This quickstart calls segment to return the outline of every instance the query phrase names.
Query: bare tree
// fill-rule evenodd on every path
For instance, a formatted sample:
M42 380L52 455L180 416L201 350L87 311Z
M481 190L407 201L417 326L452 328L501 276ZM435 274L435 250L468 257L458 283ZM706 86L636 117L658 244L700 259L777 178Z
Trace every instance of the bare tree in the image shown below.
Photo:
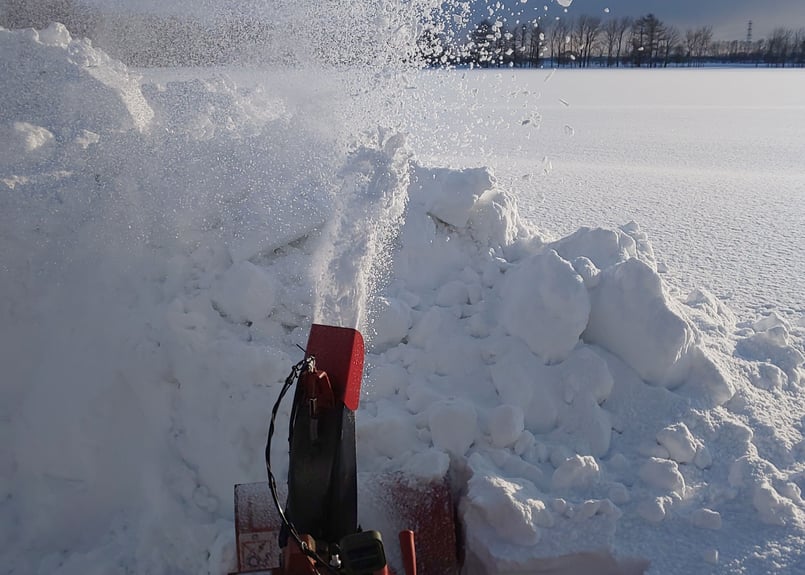
M675 27L669 26L665 28L664 33L659 42L661 55L663 62L663 67L667 67L675 51L680 45L680 31Z
M550 57L553 65L561 65L570 61L571 43L571 28L566 20L558 20L553 23L550 29L549 36Z
M576 19L573 34L574 40L574 44L577 54L577 62L579 67L589 67L590 63L593 46L601 32L601 18L582 15Z
M691 64L700 65L704 57L709 54L712 42L712 27L708 26L704 26L694 30L687 30L685 34L685 39L684 43L687 60Z
M713 39L713 33L712 26L704 26L699 29L699 39L696 56L700 59L704 58L709 52Z
M617 20L613 19L609 19L603 26L603 38L606 54L606 63L607 67L612 67L614 58L616 37L616 28Z
M620 66L622 53L624 46L625 36L627 31L630 30L633 25L633 20L628 17L617 19L616 32L616 41L615 45L616 49L616 66Z
M785 67L792 45L793 35L791 30L783 28L775 28L769 37L767 42L766 57L766 61L769 65L777 67Z
M545 37L544 32L539 20L534 20L531 24L531 29L529 37L529 41L527 57L530 66L539 66L544 53Z
M799 67L805 67L805 28L800 28L795 32L793 40L793 64Z

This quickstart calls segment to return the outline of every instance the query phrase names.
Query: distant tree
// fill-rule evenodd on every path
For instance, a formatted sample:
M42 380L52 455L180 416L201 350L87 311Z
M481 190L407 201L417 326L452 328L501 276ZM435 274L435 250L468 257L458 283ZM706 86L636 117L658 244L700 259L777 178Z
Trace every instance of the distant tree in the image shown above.
M805 67L805 28L800 28L794 33L793 44L793 64L799 67Z
M704 26L694 30L687 30L685 36L684 44L685 48L686 56L689 65L700 65L704 57L709 53L712 40L712 27L708 26Z
M574 40L574 45L577 59L576 64L580 67L589 67L594 44L601 32L601 18L582 15L576 19L573 32Z
M604 42L606 50L606 64L608 67L615 66L620 66L621 51L623 47L625 35L632 25L631 18L614 18L607 21L603 26Z
M660 46L663 37L665 33L665 26L655 15L650 13L636 20L632 27L632 56L634 65L638 67L645 65L652 67L657 66Z
M633 25L633 19L626 17L618 19L616 26L616 62L618 67L620 65L622 54L625 44L624 44L626 32L630 30Z
M544 51L545 37L542 26L538 20L533 20L530 25L530 32L528 42L527 57L528 65L532 67L537 67L541 64Z
M567 20L557 20L552 23L548 35L548 43L551 63L556 66L572 63L571 56L572 52L571 37L571 28Z
M793 36L792 31L784 28L775 28L772 32L767 41L767 46L765 60L770 66L781 67L785 67L792 45Z
M542 56L543 41L544 37L539 20L533 20L532 22L524 23L517 27L513 32L515 52L513 56L513 64L517 67L534 67L540 64Z
M680 45L680 33L677 28L670 26L666 26L662 35L659 41L659 54L662 59L662 63L663 67L667 67Z

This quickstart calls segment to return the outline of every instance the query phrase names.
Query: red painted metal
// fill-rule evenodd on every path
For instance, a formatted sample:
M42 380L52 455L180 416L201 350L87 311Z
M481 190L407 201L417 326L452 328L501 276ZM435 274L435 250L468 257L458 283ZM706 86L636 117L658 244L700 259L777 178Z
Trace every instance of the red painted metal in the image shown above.
M312 324L305 353L315 356L317 368L326 371L335 394L351 411L356 411L359 404L364 358L364 344L362 335L356 330L349 328Z
M399 532L399 540L404 571L405 575L416 575L416 560L415 539L414 532L409 529Z

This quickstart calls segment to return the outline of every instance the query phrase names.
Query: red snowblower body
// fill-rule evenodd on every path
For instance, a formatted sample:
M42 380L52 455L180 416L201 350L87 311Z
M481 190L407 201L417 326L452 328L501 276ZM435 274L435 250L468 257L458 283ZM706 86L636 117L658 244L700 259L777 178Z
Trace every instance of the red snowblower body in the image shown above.
M359 403L364 357L363 338L357 330L314 324L310 332L304 359L293 367L272 410L265 453L268 482L235 485L235 514L238 573L284 575L454 575L459 573L459 563L455 514L450 488L446 478L422 480L395 473L361 475L362 505L358 504L358 478L356 456L355 414ZM283 398L295 384L288 436L290 452L287 486L278 485L271 468L271 447L277 413ZM399 547L387 555L380 531L363 531L358 522L359 508L372 510L369 514L388 531L399 534ZM388 564L393 554L396 563L393 568ZM280 499L285 495L284 509Z

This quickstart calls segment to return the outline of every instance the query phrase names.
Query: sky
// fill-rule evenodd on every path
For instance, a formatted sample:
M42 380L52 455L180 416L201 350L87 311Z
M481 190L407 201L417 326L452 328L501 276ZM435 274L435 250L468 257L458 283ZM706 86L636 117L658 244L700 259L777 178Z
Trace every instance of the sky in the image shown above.
M776 27L781 26L794 29L805 28L805 2L800 0L585 0L573 0L568 10L568 14L596 14L613 17L637 17L650 13L655 14L660 20L684 30L701 26L712 26L715 38L724 40L745 39L748 21L753 21L753 37L756 39L767 36ZM528 0L527 5L535 3L541 11L545 0ZM554 6L549 6L552 12L561 9L555 0L549 0ZM521 0L509 1L511 5L522 4Z

